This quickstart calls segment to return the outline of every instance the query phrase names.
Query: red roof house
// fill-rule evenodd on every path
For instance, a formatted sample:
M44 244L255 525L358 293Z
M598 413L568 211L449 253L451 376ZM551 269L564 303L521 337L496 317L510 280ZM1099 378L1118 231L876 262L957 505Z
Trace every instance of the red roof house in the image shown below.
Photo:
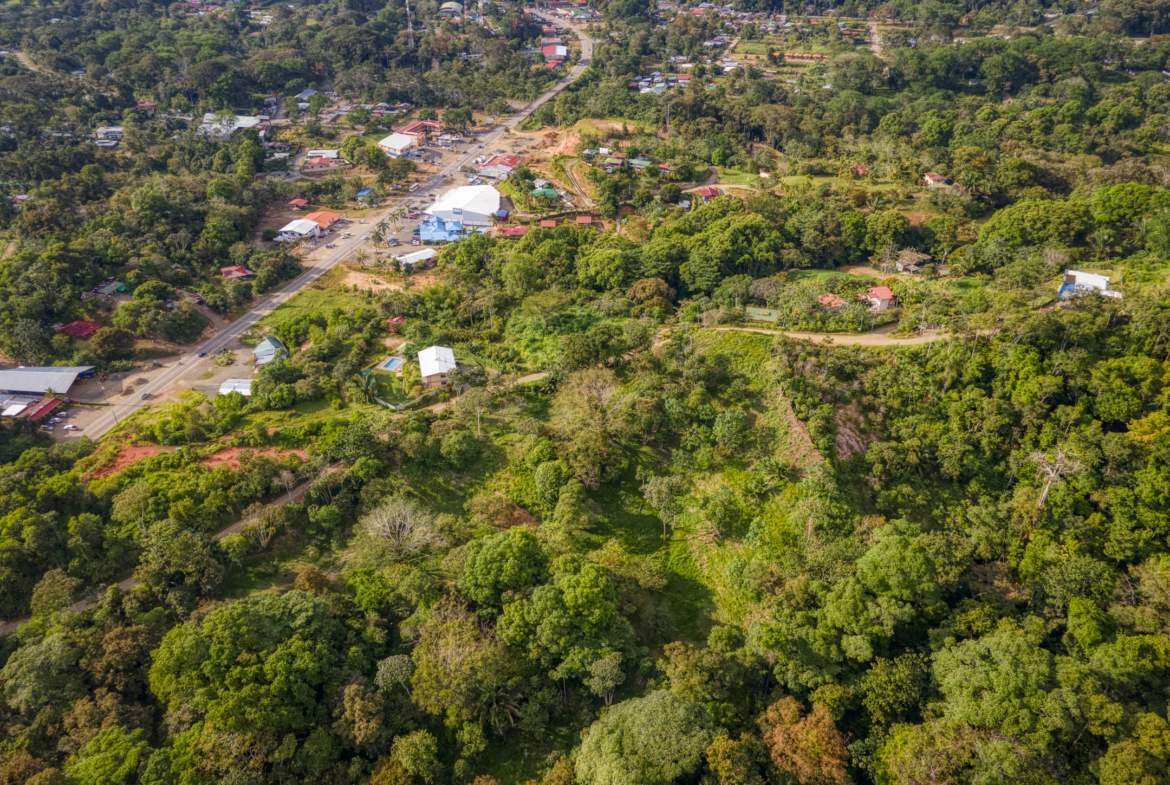
M221 274L223 278L231 280L245 280L254 277L253 272L241 266L232 266L230 267L221 268Z
M288 206L296 209L300 209L308 205L307 199L299 198L293 200L288 203Z
M319 211L305 215L305 219L316 222L322 231L331 227L341 219L341 215L339 214L327 211Z
M501 235L507 237L521 237L527 234L530 227L526 225L519 226L514 226L504 227L501 231Z
M100 329L101 325L81 320L62 326L59 331L78 338L87 338Z
M555 228L557 225L557 221L554 219L545 219L540 222L540 228Z
M871 288L865 293L858 294L858 298L862 300L867 301L871 308L879 312L888 310L894 304L896 299L889 287L883 285Z
M836 294L832 293L828 293L818 297L818 302L825 310L834 310L845 305L846 301Z
M587 215L578 215L575 220L577 225L591 225L594 221L593 216Z

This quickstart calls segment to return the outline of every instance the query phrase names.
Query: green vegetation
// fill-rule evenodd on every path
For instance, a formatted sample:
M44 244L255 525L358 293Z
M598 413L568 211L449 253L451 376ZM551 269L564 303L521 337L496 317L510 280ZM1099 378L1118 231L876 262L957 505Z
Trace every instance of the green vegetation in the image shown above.
M1044 5L833 4L841 16L887 16L880 58L867 49L868 25L785 6L653 16L653 4L598 2L597 50L584 78L533 113L530 123L574 128L584 149L610 148L574 164L607 228L571 223L499 239L478 233L441 249L434 268L402 290L353 290L339 267L265 318L242 342L278 338L290 352L252 370L250 395L158 397L101 440L56 444L29 419L0 421L0 617L17 623L0 640L0 782L36 785L987 785L1164 785L1170 768L1170 490L1170 210L1166 18L1159 4L1075 3L1048 27ZM301 268L295 256L257 239L291 197L344 206L370 180L381 195L411 170L368 149L392 125L380 102L466 132L474 109L501 116L504 98L532 98L556 78L538 64L541 25L516 8L485 4L486 19L440 19L435 3L400 6L372 0L220 7L201 15L182 4L42 0L4 6L0 44L30 54L41 74L5 55L0 63L0 192L0 227L13 252L0 261L0 349L14 361L127 368L155 341L190 342L207 326L204 308L235 315ZM358 169L308 182L258 176L282 166L262 144L275 138L338 148ZM195 131L204 112L255 113L274 92L287 123L225 135ZM688 60L693 80L657 96L630 89L631 78ZM526 200L537 174L522 164L504 185L521 211L562 209ZM738 36L748 67L722 74L717 35ZM420 350L449 347L459 365L423 379ZM769 60L773 48L828 56L793 68ZM101 326L85 341L51 328L78 318ZM90 145L92 132L121 125L118 147ZM696 194L714 168L732 194ZM379 368L389 350L405 359L400 376ZM191 356L192 376L229 361ZM832 334L832 341L791 340L792 331ZM568 155L556 155L548 170L563 180ZM108 278L127 292L88 295ZM996 24L1011 38L977 37Z

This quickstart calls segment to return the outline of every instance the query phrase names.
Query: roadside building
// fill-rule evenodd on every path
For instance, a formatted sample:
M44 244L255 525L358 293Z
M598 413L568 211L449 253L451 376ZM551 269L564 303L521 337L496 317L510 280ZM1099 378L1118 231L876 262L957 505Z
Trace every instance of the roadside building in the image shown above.
M497 211L501 209L501 196L499 191L492 186L483 185L479 186L462 186L450 189L441 195L438 200L425 209L427 214L446 221L456 221L466 226L490 226Z
M253 350L254 362L255 366L263 365L275 360L287 358L289 354L287 347L279 340L272 336L267 336L261 340Z
M293 242L307 238L315 238L320 236L320 228L316 221L305 218L293 220L280 229L275 239L278 242Z

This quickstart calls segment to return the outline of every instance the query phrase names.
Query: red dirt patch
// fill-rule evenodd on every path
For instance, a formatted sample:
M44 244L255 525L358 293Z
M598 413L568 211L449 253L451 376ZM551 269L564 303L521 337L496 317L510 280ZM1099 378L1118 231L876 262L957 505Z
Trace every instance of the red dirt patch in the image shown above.
M277 459L290 454L297 455L303 461L307 461L307 453L302 449L282 450L271 448L257 450L249 448L231 447L219 451L203 460L201 464L214 469L224 465L237 470L240 466L239 455L245 451L251 451L254 457L262 456Z
M127 446L115 454L111 462L95 470L89 474L89 479L98 479L108 477L138 461L165 452L170 452L176 449L156 445Z

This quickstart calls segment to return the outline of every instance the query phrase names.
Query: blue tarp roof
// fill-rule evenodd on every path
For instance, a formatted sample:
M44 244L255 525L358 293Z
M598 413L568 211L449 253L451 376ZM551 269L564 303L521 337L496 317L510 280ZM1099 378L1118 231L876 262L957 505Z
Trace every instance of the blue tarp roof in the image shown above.
M505 219L509 216L509 211L501 209L496 211L495 217L501 219Z
M366 188L356 193L356 198L362 198L370 195L375 191L371 188Z

